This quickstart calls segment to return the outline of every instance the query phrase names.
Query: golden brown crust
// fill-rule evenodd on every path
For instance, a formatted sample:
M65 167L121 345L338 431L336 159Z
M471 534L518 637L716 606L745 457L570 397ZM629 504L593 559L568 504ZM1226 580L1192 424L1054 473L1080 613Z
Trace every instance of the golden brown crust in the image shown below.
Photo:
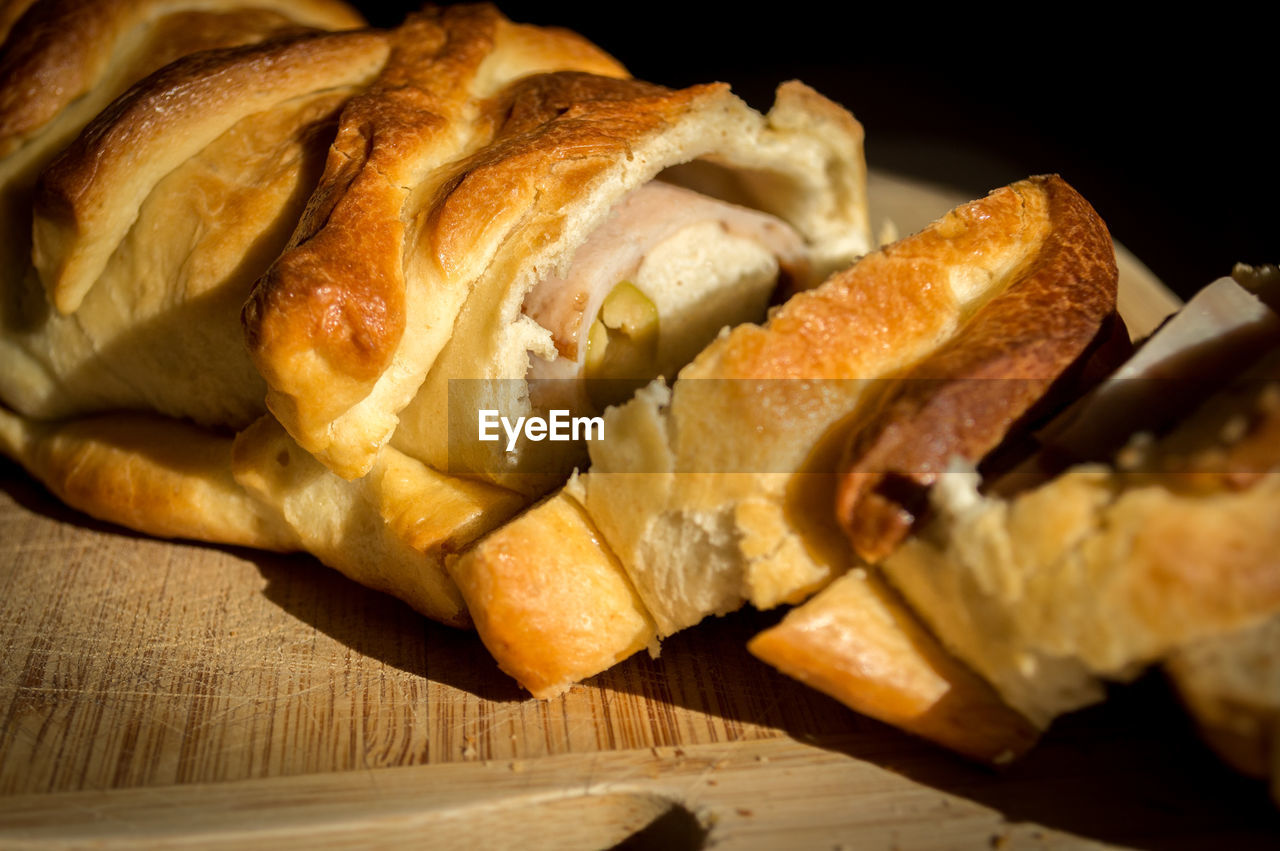
M1028 206L1017 189L1007 187L955 210L929 228L867 256L816 289L796 295L773 314L766 329L739 328L724 342L715 344L681 377L796 378L860 378L879 373L868 365L881 365L883 351L930 351L958 328L967 297L984 297L988 278L1001 277L1022 263L1043 234L1042 211ZM954 282L952 269L962 269L962 280Z
M655 626L618 563L575 498L562 491L492 534L447 567L472 613L479 635L502 669L538 698L552 698L574 684L611 666L657 640Z
M369 91L347 103L321 184L299 223L291 246L255 290L244 311L248 343L273 385L291 377L286 373L272 381L276 359L292 360L299 348L332 364L334 371L364 384L374 379L385 369L404 330L403 227L404 179L414 166L405 158L448 142L449 126L466 99L468 82L492 46L493 15L453 15L445 22L434 16L412 16L392 37L393 48L386 67Z
M42 174L35 201L34 260L55 304L64 314L74 310L97 279L118 242L135 219L137 209L160 179L241 119L291 99L323 90L359 85L376 73L386 56L385 40L377 33L312 34L252 46L195 54L173 63L128 92L97 117ZM175 98L183 104L180 110L166 107Z
M489 108L505 115L490 144L477 154L462 161L437 196L426 222L434 255L446 273L471 264L473 255L493 238L485 232L491 228L505 230L539 193L551 193L538 201L551 207L569 204L637 140L661 130L710 94L727 92L727 86L698 86L676 92L649 83L571 72L540 75L517 82ZM547 171L554 172L556 180L545 180Z
M334 29L358 27L364 22L354 10L337 0L306 0L300 3L283 0L256 0L250 5L236 1L217 3L195 0L109 0L87 4L73 0L44 0L26 11L9 32L0 66L0 157L12 152L69 104L97 84L119 43L136 27L153 24L167 16L186 11L205 13L200 27L183 26L179 38L165 38L169 60L193 50L244 42L244 38L234 36L235 25L216 35L201 30L206 26L227 26L214 20L218 14L250 14L257 26L266 21L261 14L268 10L276 20L269 22L276 30L283 24ZM161 65L151 63L149 71Z
M443 178L438 171L456 172L458 159L493 140L493 116L481 108L506 81L539 71L567 68L621 76L623 68L577 36L513 25L488 5L430 10L412 17L392 35L394 49L385 69L367 93L348 103L321 184L299 225L291 246L258 285L243 314L249 348L269 385L268 403L300 442L346 476L361 473L372 459L371 446L386 441L395 418L369 426L377 435L328 451L333 422L372 392L395 356L403 360L395 376L386 379L396 412L406 403L449 333L466 290L446 252L426 270L423 279L407 280L408 249L430 238L413 232L413 220ZM404 331L410 315L420 323L407 350Z
M875 579L851 572L802 606L791 611L778 625L754 637L747 647L753 654L783 672L835 698L855 710L935 742L974 759L1000 764L1018 757L1035 743L1040 732L1027 720L1003 703L989 685L947 653L889 590Z
M252 499L236 484L231 474L232 436L150 414L118 414L84 418L65 423L34 423L0 408L0 450L20 463L63 502L94 517L157 537L192 539L283 551L296 549L297 541L276 513Z
M871 255L777 308L764 326L742 325L721 336L681 372L666 401L645 394L606 413L607 440L591 444L593 470L586 478L587 508L631 575L664 634L691 625L709 613L735 609L745 598L760 608L802 600L843 571L855 559L841 543L832 501L818 507L793 494L812 491L836 469L839 454L827 452L873 413L874 388L930 355L962 329L968 311L996 293L1035 257L1048 230L1047 195L1028 183L1020 183L957 209L925 230ZM697 593L683 594L681 560L690 558L684 547L707 545L700 559L716 567L702 571ZM657 439L624 441L627 434L654 434Z
M108 414L59 423L43 423L21 418L0 407L0 452L19 462L62 501L97 518L160 537L180 538L282 551L304 550L356 581L404 600L424 615L456 627L472 624L460 593L444 569L443 560L512 515L523 502L517 495L480 483L445 477L387 448L371 475L355 483L341 480L300 449L269 416L234 436L151 414Z
M235 481L264 504L276 508L304 548L351 579L400 598L425 615L454 626L469 626L470 619L459 591L445 571L444 560L513 515L524 503L516 494L482 483L445 476L389 448L380 453L370 474L354 482L341 479L300 448L275 420L267 416L237 435L232 460Z
M856 553L872 564L888 555L908 533L917 511L923 507L923 492L956 456L975 463L991 451L1065 373L1089 352L1115 308L1117 270L1108 230L1087 202L1060 178L1053 176L1022 182L1011 196L998 200L1001 207L1019 204L1032 215L1038 249L991 300L980 307L957 334L922 361L909 368L881 400L877 414L855 432L844 460L836 510ZM989 198L974 204L974 212L995 206ZM1031 193L1045 197L1031 202Z

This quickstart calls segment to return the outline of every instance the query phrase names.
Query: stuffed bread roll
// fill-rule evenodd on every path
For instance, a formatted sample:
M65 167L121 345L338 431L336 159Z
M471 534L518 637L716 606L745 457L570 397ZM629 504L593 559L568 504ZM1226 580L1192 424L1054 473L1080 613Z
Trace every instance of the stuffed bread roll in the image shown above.
M336 34L291 30L256 46L195 54L167 65L113 102L43 170L35 199L35 267L27 228L6 243L23 275L4 291L0 400L0 446L73 507L148 533L284 549L306 549L361 582L398 595L429 616L460 626L468 621L460 599L439 560L512 514L521 503L505 490L434 474L419 462L388 448L360 483L346 483L309 458L264 412L265 385L244 349L239 316L251 285L285 246L320 179L343 105L375 81L404 80L408 52L444 38L424 19L393 33L364 31ZM510 25L503 73L617 65L574 35ZM7 201L31 220L33 200L24 188L36 183L30 141L3 163L21 178L5 187ZM81 32L72 26L41 43L49 54L64 56ZM160 63L132 49L148 28L127 31L130 61ZM49 123L75 131L77 100ZM208 23L203 13L179 20L192 28ZM199 46L199 30L177 43Z
M349 106L325 180L290 248L263 279L245 313L250 349L269 386L268 405L299 443L344 477L360 476L387 442L441 470L470 471L502 481L526 453L478 441L451 452L448 427L451 380L465 410L494 407L513 420L533 411L527 380L566 374L572 382L604 363L642 361L649 376L672 369L720 328L762 310L781 272L805 279L848 261L868 248L860 129L849 114L797 83L784 86L770 115L760 116L718 84L676 91L624 79L622 69L601 59L589 73L512 74L509 24L487 11L450 9L438 21L450 37L438 54L416 60L430 83L428 104L415 114L399 101L403 92L373 90ZM641 188L660 176L669 183L715 187L720 203L663 186ZM570 463L547 458L557 447L544 443L527 453L562 479ZM616 354L610 357L588 346L595 323ZM611 319L620 289L635 296L624 318ZM623 252L611 260L600 246Z
M554 108L560 86L569 84L589 91L582 114L600 110L602 121L574 146L599 150L594 159L579 166L585 173L564 179L559 200L549 184L529 196L534 205L525 228L569 228L575 207L590 216L585 244L560 259L537 250L495 257L458 319L454 335L402 416L394 445L439 467L475 473L526 492L543 491L584 459L581 449L568 442L481 442L472 438L479 409L497 410L511 422L566 402L580 413L626 398L638 386L657 375L671 375L725 327L760 319L779 280L804 288L834 264L843 265L867 248L859 132L849 115L798 83L781 87L775 108L762 120L720 87L670 93L642 84L598 80L546 81L543 110ZM667 184L666 180L709 180L706 171L730 166L740 170L742 181L761 181L752 205L771 213L759 212ZM619 145L610 126L634 126L637 114L645 115L645 134ZM711 163L689 162L659 180L646 180L669 163L705 152ZM556 269L568 263L566 274L539 277L529 290L530 269ZM553 137L559 133L553 122L541 132ZM850 185L824 183L826 173ZM451 432L437 412L448 409ZM772 169L769 181L752 175ZM821 163L824 176L810 171Z
M396 447L382 446L356 483L326 471L263 410L264 382L236 339L236 316L248 282L260 274L292 231L292 246L264 279L244 312L252 340L271 339L271 329L315 325L339 335L347 319L379 321L377 311L396 299L396 278L412 270L473 262L465 252L440 250L440 245L484 238L473 209L427 198L437 170L449 172L447 199L485 199L500 220L502 192L528 191L530 171L515 168L523 151L546 166L548 139L555 153L588 153L593 131L613 157L637 137L612 138L638 120L636 98L651 98L681 116L689 101L725 106L758 131L765 121L716 86L680 94L632 83L621 93L608 89L608 76L624 74L616 62L574 34L511 24L487 6L425 12L391 33L293 34L238 51L200 54L167 66L116 100L44 171L36 209L36 273L28 266L23 286L9 290L3 344L16 367L4 373L2 448L78 509L151 533L310 551L358 580L396 594L433 618L464 624L460 597L441 567L444 557L512 515L527 499L508 490L444 475ZM852 172L840 174L837 209L808 211L809 196L796 195L793 219L860 246L865 227L843 228L843 221L863 222L859 134L848 114L794 85L791 110L777 110L774 133L801 114L839 124ZM710 240L716 259L735 252L768 269L748 300L758 310L783 265L800 278L813 246L797 261L789 228L763 215L698 200L686 209L714 207L727 236ZM439 346L452 329L449 310L437 300L439 318L412 328L405 345ZM697 316L708 332L741 314L676 310L660 296L655 302L672 317ZM650 256L702 226L699 213L635 256ZM765 236L775 247L761 255L727 230ZM798 172L816 175L823 169L803 157L828 150L801 144ZM698 179L734 185L728 172L706 163ZM407 227L381 214L431 210ZM187 443L201 447L189 463L174 463ZM70 315L51 309L48 298L78 304ZM338 384L319 388L314 403L342 393ZM272 282L301 280L301 290L280 289ZM599 312L616 313L611 289ZM418 310L422 291L401 292ZM715 279L737 288L742 273ZM445 224L419 232L427 218ZM508 134L489 145L495 126ZM641 262L635 279L649 280Z
M448 566L471 608L482 638L504 668L538 696L549 696L665 635L748 602L764 608L799 600L856 565L831 508L841 448L903 371L941 354L986 352L991 339L969 340L964 332L1012 302L1074 312L1078 321L1057 338L1057 354L1014 378L1050 383L1100 342L1115 306L1116 273L1106 229L1085 201L1059 178L1035 178L959 208L921 233L889 246L779 307L763 326L745 325L723 335L683 370L671 389L658 382L606 414L606 440L591 444L593 468L551 499L494 533ZM1035 739L1030 725L932 641L884 584L861 570L850 573L844 600L858 602L843 630L862 637L867 711L991 761L1021 751ZM552 527L561 546L546 562L538 546ZM559 586L600 589L577 603ZM963 394L967 377L954 375L948 382ZM1067 305L1047 294L1073 293ZM991 723L966 724L970 712Z

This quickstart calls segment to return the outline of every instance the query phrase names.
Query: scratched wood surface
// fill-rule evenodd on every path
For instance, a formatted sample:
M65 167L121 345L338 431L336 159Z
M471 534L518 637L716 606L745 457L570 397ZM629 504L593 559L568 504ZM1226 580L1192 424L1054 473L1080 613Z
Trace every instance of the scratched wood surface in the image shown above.
M1009 847L1071 847L1086 839L1137 847L1277 847L1280 827L1263 785L1234 776L1203 749L1158 678L1122 690L1108 705L1062 720L1027 759L1002 774L979 768L847 710L754 661L742 646L771 616L751 612L711 622L670 639L659 659L634 658L553 702L528 700L496 669L475 637L428 623L396 601L362 588L311 560L150 540L89 520L62 507L11 464L0 468L0 847L25 837L141 843L137 830L204 825L204 840L244 841L247 834L218 835L226 819L247 831L297 827L318 820L333 848L404 837L404 797L364 806L356 822L323 818L333 796L356 799L403 782L433 804L420 826L475 846L476 825L442 816L440 808L460 795L490 802L477 820L549 818L590 833L576 846L561 831L527 847L598 847L621 838L627 812L641 826L672 801L690 813L719 802L718 833L770 847L802 814L828 833L804 834L904 849L972 847L994 837ZM594 821L577 805L494 804L494 794L528 789L494 783L507 772L534 772L542 791L577 789L593 803ZM672 787L681 756L708 750L739 764L715 791L698 784ZM303 782L327 789L327 796L298 811ZM444 774L381 774L376 770L412 766L451 769ZM211 783L219 790L183 792L188 785ZM706 839L697 825L676 837ZM770 831L764 799L778 810ZM621 783L632 797L619 799L611 790Z
M398 784L439 801L492 799L490 766L532 765L541 787L602 788L609 832L591 834L581 847L613 841L666 810L608 792L626 778L628 795L680 775L683 752L732 754L734 774L716 796L677 800L682 806L723 808L685 838L704 841L706 824L739 825L767 796L779 811L826 814L815 823L844 829L819 835L879 847L967 847L979 841L1056 846L1091 840L1144 847L1277 847L1280 825L1262 785L1234 776L1202 748L1158 677L1124 689L1107 705L1064 719L1026 760L1000 774L967 763L845 709L753 660L742 645L778 615L747 612L708 623L669 639L660 658L636 657L551 702L532 701L498 670L474 636L429 623L398 602L349 582L311 559L148 539L89 519L60 505L15 466L0 461L0 847L24 837L103 839L105 828L85 814L121 813L112 835L125 848L138 839L120 825L176 830L182 820L156 813L216 800L200 824L252 810L257 824L297 826L317 816L299 799L288 804L291 777L324 795L364 800L370 784ZM368 823L339 835L393 839L405 823L402 810L372 802ZM581 808L555 806L546 811L566 823L582 820ZM767 845L779 837L762 828L751 835ZM492 812L526 819L533 810ZM1155 292L1148 313L1168 302Z
M847 712L824 700L780 700L792 685L760 665L742 666L750 624L713 631L699 654L681 652L677 640L660 660L638 659L553 702L530 701L494 664L476 637L431 623L389 597L367 591L309 559L151 540L86 520L61 507L9 465L0 506L4 566L0 582L0 719L0 793L155 785L478 759L500 759L776 737L783 728L811 734L857 727Z

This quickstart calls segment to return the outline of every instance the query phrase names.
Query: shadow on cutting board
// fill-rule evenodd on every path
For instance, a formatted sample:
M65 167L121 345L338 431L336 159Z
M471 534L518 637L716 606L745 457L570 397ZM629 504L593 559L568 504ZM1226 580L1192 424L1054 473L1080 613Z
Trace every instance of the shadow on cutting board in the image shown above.
M365 588L308 556L281 556L250 550L241 554L253 562L267 582L263 596L290 614L360 654L416 676L420 676L495 703L519 701L529 698L514 681L500 672L476 633L452 628L427 619L396 598Z
M278 608L358 653L415 676L428 678L493 702L519 701L527 698L514 681L499 672L475 633L450 628L426 619L399 600L357 584L307 554L281 554L247 548L183 541L182 545L227 552L254 565L267 583L262 594ZM12 461L0 456L0 490L24 510L79 530L140 541L157 540L132 530L91 517L62 503Z
M1233 773L1204 746L1162 676L1154 672L1129 685L1113 687L1106 703L1058 719L1035 749L1012 766L998 770L978 765L854 712L757 662L745 649L746 640L778 618L778 614L743 612L702 624L665 642L662 661L632 660L631 666L649 670L642 676L628 676L625 664L591 681L595 685L608 676L613 689L634 682L647 684L664 678L655 667L705 669L708 686L668 687L662 697L698 712L722 714L741 724L768 724L798 740L866 761L942 792L959 796L999 812L1010 823L1029 822L1091 839L1138 848L1276 848L1280 842L1280 817L1264 783Z
M995 810L1011 823L1028 822L1095 840L1140 848L1274 848L1280 840L1280 819L1263 784L1234 774L1203 746L1160 675L1150 675L1129 686L1116 687L1105 704L1060 719L1032 752L1012 767L999 771L973 764L914 737L853 712L828 697L804 687L752 657L744 648L748 639L778 620L782 613L746 611L710 620L667 639L657 660L641 653L584 683L585 687L634 696L649 705L678 707L716 721L726 742L785 736L871 763L924 785ZM355 585L333 571L317 570L309 560L251 554L268 581L267 596L286 610L362 654L489 701L505 703L533 700L498 669L476 636L428 622L397 601ZM661 739L663 719L654 717L655 736Z

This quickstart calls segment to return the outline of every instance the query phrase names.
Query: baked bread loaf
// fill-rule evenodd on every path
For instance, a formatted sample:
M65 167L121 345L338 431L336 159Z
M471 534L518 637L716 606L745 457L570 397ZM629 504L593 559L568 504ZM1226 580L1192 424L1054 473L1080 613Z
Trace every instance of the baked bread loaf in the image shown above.
M778 283L803 285L812 269L845 262L868 245L860 129L849 114L799 84L787 84L767 119L716 85L676 92L629 80L618 62L571 32L513 24L487 5L424 10L393 31L322 32L302 24L355 25L353 12L326 2L301 5L299 16L203 6L188 15L178 3L111 4L107 22L71 26L70 4L37 3L10 28L22 46L6 53L9 155L0 166L6 219L35 222L11 229L3 245L14 275L3 301L0 446L75 507L152 533L310 552L361 582L396 594L429 616L460 625L469 619L442 559L512 516L540 489L567 476L569 456L545 462L540 478L515 490L450 474L443 413L420 384L502 377L515 361L570 362L572 382L611 358L560 355L599 322L618 351L634 324L625 296L637 290L665 329L642 370L670 369L721 327L762 309ZM33 120L21 96L28 66L69 74L79 87ZM668 207L673 213L619 261L599 249L600 235L634 220L631 211ZM636 280L587 293L570 272L583 265ZM391 422L413 402L403 435L353 439L349 426ZM175 27L192 30L174 44L207 49L180 59L156 46ZM332 452L308 438L303 419L333 436ZM679 264L715 258L710 274L678 274ZM687 188L698 181L719 185L720 200ZM94 43L69 71L68 58L84 39ZM528 374L510 372L528 406ZM559 275L571 284L563 294L541 285ZM301 400L280 389L312 381ZM670 180L641 187L661 170Z
M1025 375L1050 380L1087 351L1114 308L1116 276L1105 228L1074 191L1056 176L1024 181L957 210L925 230L874 254L776 309L763 326L745 325L725 333L684 369L671 388L657 382L605 414L605 438L590 445L593 467L566 489L448 565L478 623L481 636L504 668L538 695L551 695L646 643L747 602L762 608L799 601L856 565L832 512L836 468L844 442L871 414L882 390L896 375L923 361L1008 296L1021 301L1029 269L1042 276L1054 234L1071 233L1080 251L1056 260L1094 334L1070 333L1062 343L1075 357L1046 359ZM643 622L613 615L597 617L592 600L564 595L552 629L540 609L548 582L532 544L563 516L587 517L561 539L572 537L575 566L562 573L568 583L580 572L615 575L606 613L627 613L640 601L653 620L652 634ZM938 669L945 654L906 635L924 635L874 579L859 571L852 594L874 607L884 629L866 639L885 659L907 653L906 664L943 682L955 679L961 666ZM971 677L972 701L1013 719L989 690ZM975 747L990 759L1024 746L1028 736ZM887 690L915 688L926 674L889 686L890 666L882 670ZM480 611L500 604L504 616L486 619ZM893 691L897 705L924 699ZM569 626L589 622L590 636ZM569 672L558 659L581 661Z

